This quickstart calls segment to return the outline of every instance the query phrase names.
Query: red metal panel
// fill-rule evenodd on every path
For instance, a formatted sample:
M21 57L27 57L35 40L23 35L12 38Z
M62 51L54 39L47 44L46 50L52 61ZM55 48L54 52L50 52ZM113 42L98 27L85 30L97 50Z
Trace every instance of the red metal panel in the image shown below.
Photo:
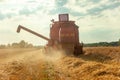
M50 32L50 36L52 40L57 41L59 40L59 31L60 27L58 22L55 22L52 26Z
M79 35L78 28L75 24L74 21L69 21L65 22L67 21L63 21L61 22L58 21L54 22L54 23L51 28L50 33L50 37L53 41L57 41L61 43L65 43L76 44L74 45L79 44Z
M74 30L75 27L74 26L69 23L71 22L63 22L65 23L61 23L61 27L59 31L59 41L62 43L75 43L75 28Z

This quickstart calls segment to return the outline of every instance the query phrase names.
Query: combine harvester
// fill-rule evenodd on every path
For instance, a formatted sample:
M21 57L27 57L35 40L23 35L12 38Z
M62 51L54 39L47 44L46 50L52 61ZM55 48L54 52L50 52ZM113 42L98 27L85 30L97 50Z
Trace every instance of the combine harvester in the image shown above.
M49 53L49 51L56 50L56 49L59 50L64 50L66 54L70 55L71 54L77 56L81 54L83 54L83 44L81 43L79 43L79 33L78 28L79 28L75 23L75 21L69 21L69 15L67 14L59 14L59 21L50 20L52 21L52 23L50 27L50 38L48 38L44 36L29 29L24 27L24 26L19 25L17 31L19 33L21 29L22 29L31 33L41 38L43 38L43 39L48 41L48 42L45 47L45 51Z

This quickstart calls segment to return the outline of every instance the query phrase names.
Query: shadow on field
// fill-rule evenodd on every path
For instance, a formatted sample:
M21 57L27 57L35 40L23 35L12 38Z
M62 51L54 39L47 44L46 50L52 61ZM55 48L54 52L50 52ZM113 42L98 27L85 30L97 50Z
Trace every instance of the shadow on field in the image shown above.
M102 62L106 62L112 60L112 58L106 55L98 53L90 53L88 54L80 55L80 59L81 58L87 61L91 61Z

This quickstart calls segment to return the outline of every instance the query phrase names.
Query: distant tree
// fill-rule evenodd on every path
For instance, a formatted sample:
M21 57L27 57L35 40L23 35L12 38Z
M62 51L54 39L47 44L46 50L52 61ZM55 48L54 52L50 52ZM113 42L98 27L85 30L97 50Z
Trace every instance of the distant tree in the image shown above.
M23 40L19 42L19 47L21 48L25 48L26 46L26 42Z
M1 44L0 47L1 48L33 48L34 46L30 43L28 43L23 40L22 40L18 43L14 43L5 45Z
M109 43L107 42L99 42L98 45L103 46L109 46Z
M19 44L17 43L12 43L12 47L15 48L19 48Z
M0 45L0 48L6 48L6 45Z
M31 44L27 44L26 48L32 48L34 46Z
M119 38L118 44L120 47L120 40Z
M109 46L118 46L118 42L117 41L115 42L111 42L110 41Z
M105 42L93 43L86 44L83 46L88 47L93 47L106 46L120 46L120 39L119 41L109 42Z

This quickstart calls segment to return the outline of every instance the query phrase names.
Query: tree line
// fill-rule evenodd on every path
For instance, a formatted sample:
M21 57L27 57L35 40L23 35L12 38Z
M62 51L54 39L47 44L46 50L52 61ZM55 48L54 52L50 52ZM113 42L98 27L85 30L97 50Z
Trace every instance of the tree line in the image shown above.
M21 42L9 44L6 45L2 44L1 43L0 48L32 48L36 46L33 46L33 44L26 42L23 40L19 41Z
M44 46L34 46L33 44L26 42L23 40L21 40L21 41L17 43L8 44L6 45L2 44L1 43L0 48L42 48ZM109 42L105 42L91 43L86 43L85 42L84 47L93 47L106 46L120 46L120 39L117 41Z
M118 41L106 42L102 42L94 43L90 43L84 44L84 47L93 47L106 46L120 46L120 38Z

